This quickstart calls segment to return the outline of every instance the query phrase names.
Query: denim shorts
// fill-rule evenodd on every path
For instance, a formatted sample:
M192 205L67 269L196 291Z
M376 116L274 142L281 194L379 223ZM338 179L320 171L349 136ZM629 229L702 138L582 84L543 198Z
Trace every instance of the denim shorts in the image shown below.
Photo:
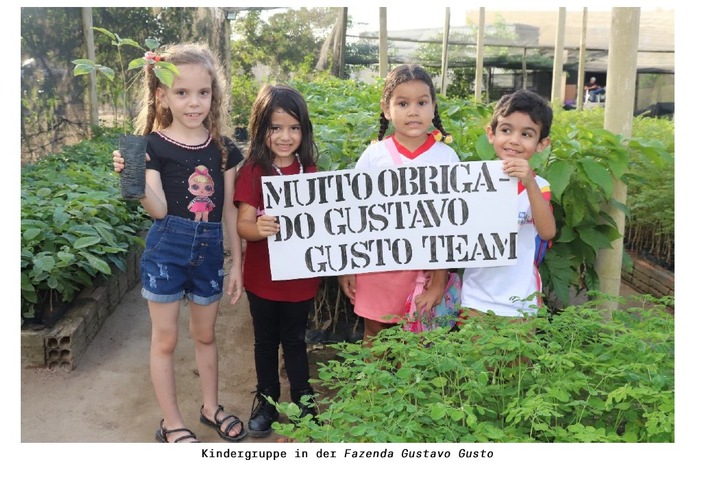
M162 219L155 220L146 237L146 246L141 258L142 296L150 301L162 303L176 302L184 298L201 305L207 305L220 300L223 294L224 264L222 222L198 222L175 216L169 215Z

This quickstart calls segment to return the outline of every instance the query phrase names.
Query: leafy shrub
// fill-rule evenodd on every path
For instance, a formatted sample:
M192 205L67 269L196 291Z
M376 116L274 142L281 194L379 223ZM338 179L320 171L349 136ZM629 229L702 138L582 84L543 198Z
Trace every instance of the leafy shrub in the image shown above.
M379 105L382 83L366 84L351 80L344 80L328 77L316 82L295 80L292 85L304 95L308 105L314 128L314 135L319 151L319 170L324 171L334 171L352 167L364 150L377 136L379 128Z
M237 75L231 77L231 122L236 127L247 127L249 122L252 106L260 87L253 78L243 74Z
M371 348L345 343L333 345L340 358L319 364L319 383L325 394L317 399L320 425L308 417L299 420L296 404L279 403L278 409L289 415L293 422L273 425L277 432L300 441L331 442L623 442L674 442L674 322L666 308L673 300L644 296L632 299L642 304L613 311L610 318L601 297L581 306L570 307L553 316L545 316L510 322L489 316L468 320L458 332L448 333L444 328L415 335L398 328L386 329L375 338Z
M21 176L21 271L22 317L26 319L36 318L45 308L52 309L59 303L70 303L81 289L94 283L95 278L111 274L111 265L125 271L126 255L130 247L141 242L137 233L146 227L146 218L136 204L128 204L120 199L117 175L113 174L110 160L112 150L117 146L117 133L98 136L95 140L87 141L65 148L62 153L50 155L33 164L23 166Z
M674 123L668 119L640 117L635 119L633 127L634 137L644 139L638 143L638 148L643 148L644 155L632 155L629 174L627 176L627 204L629 215L625 233L625 245L629 250L648 257L669 269L674 270L674 232L675 224L674 207L675 203L674 188Z
M633 178L658 179L657 173L643 166L651 164L672 165L672 159L667 146L651 137L639 136L638 129L644 118L634 118L633 136L627 139L603 129L603 111L557 111L551 134L553 144L548 156L540 155L533 161L533 168L551 182L553 194L552 202L559 231L552 248L541 268L541 274L547 289L564 304L568 304L565 284L576 286L577 291L598 289L598 276L594 265L598 251L609 247L610 243L620 237L617 225L601 208L610 202L623 211L628 218L645 213L633 211L639 189L629 187L626 204L617 204L613 199L614 181L620 180L630 186ZM655 204L664 207L663 212L657 214L673 217L672 193ZM672 189L672 180L666 187Z

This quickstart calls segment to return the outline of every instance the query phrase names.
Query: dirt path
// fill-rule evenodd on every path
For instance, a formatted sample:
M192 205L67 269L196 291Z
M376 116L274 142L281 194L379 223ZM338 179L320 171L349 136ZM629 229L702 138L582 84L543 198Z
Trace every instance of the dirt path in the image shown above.
M154 435L161 417L149 376L150 324L145 300L140 296L140 286L136 286L125 297L106 322L72 371L40 369L21 369L21 441L32 443L116 443L155 442ZM222 300L217 325L220 376L220 401L228 412L237 414L246 424L250 414L256 383L253 355L253 334L246 295L233 307L226 296ZM192 342L188 329L188 309L183 307L180 318L180 335L176 357L177 385L180 408L189 426L202 442L223 442L215 431L199 422L201 398ZM245 438L243 442L276 442L279 436L273 434L266 438ZM282 379L282 400L289 400L287 379ZM316 353L310 354L312 361L319 361Z

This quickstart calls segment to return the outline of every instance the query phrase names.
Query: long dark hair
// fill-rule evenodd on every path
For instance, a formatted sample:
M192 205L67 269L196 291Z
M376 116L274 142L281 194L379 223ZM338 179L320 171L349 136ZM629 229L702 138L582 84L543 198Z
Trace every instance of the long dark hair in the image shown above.
M304 169L317 163L318 151L313 138L313 129L305 99L296 89L286 85L267 85L262 87L257 96L253 105L249 121L250 142L246 158L247 162L253 162L259 166L265 176L274 174L273 167L273 153L266 147L266 142L270 134L271 118L273 112L278 109L282 109L287 113L298 120L301 128L302 138L297 151L301 163Z

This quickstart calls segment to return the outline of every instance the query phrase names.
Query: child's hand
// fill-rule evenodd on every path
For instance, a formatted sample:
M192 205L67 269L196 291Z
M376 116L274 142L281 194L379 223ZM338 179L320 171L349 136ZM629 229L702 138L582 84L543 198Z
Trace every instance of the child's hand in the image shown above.
M529 181L533 180L533 173L528 161L522 158L513 158L511 159L502 159L503 165L503 172L512 177L520 179L524 185L527 185Z
M121 155L119 150L114 150L113 153L113 164L114 170L118 173L120 173L124 167L124 160Z
M427 313L434 307L442 301L444 291L439 288L432 287L425 290L419 295L414 298L414 302L416 307L416 310L420 312Z
M355 275L351 274L347 274L338 277L339 284L344 293L350 300L353 305L355 301Z
M256 223L258 234L263 238L276 234L280 228L276 217L267 215L263 214L265 215L257 216Z
M243 279L240 264L236 264L238 263L234 261L230 270L228 286L227 293L230 297L230 304L235 305L242 295L244 290L243 285Z
M427 313L433 308L440 303L444 295L446 284L448 281L448 270L438 270L434 271L426 271L426 280L423 292L414 298L416 310Z
M113 163L114 171L120 173L123 169L125 165L125 160L123 159L119 150L113 150ZM146 162L150 161L149 155L146 152L145 159L146 157Z

